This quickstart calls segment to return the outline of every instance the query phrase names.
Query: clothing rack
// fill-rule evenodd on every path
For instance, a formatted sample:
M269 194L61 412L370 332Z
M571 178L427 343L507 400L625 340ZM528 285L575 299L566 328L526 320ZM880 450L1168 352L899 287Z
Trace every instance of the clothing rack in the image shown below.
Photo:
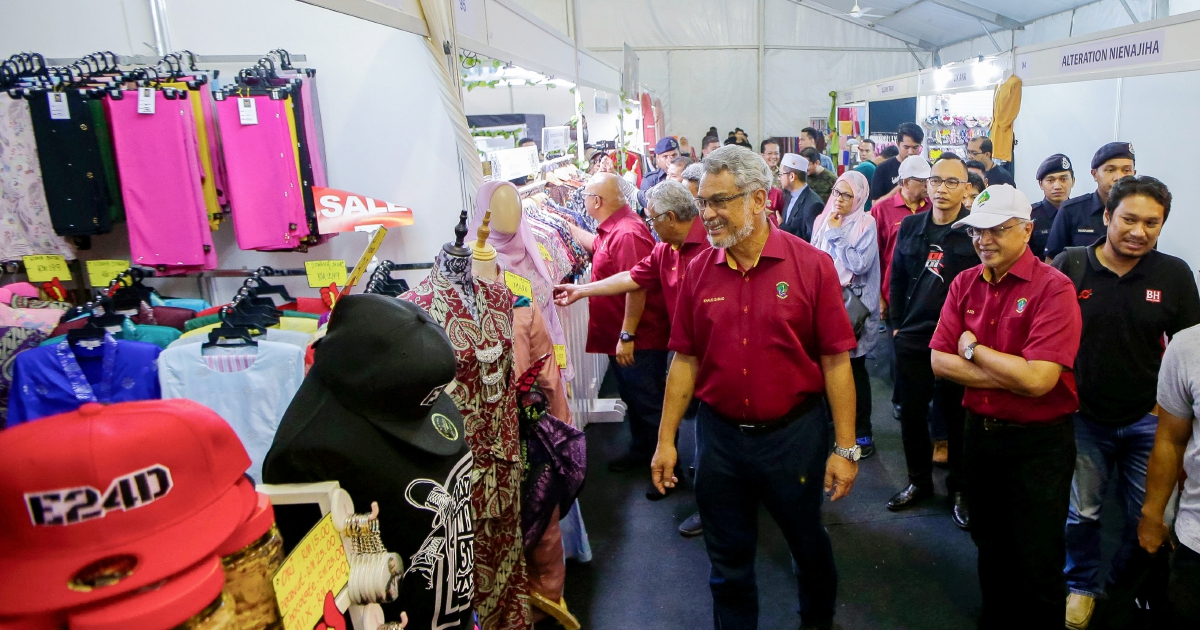
M519 195L522 200L534 194L544 192L547 182L545 181L537 181L519 188Z
M572 161L574 156L568 155L544 161L540 165L540 171L544 173L545 172L551 171Z
M245 63L254 64L268 54L259 55L194 55L195 62L205 64L236 63ZM116 55L118 65L156 65L162 60L162 56L150 55ZM66 66L79 61L79 57L73 58L48 58L44 60L47 66ZM290 54L291 61L304 63L308 61L305 54Z

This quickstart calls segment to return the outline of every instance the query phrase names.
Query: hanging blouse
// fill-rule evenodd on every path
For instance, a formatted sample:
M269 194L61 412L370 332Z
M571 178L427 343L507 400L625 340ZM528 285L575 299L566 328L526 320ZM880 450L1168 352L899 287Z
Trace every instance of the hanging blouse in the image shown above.
M45 333L35 329L9 326L11 327L0 327L0 425L4 424L7 414L7 409L12 381L14 360L22 352L37 347L40 341L45 338Z
M47 202L55 232L63 236L83 236L108 233L113 228L109 196L117 192L108 190L90 107L78 91L56 93L34 92L27 95ZM60 96L66 101L69 118L57 119L51 117L49 99Z
M55 233L43 188L42 176L28 103L25 99L13 99L6 93L0 93L0 200L0 261L18 260L23 256L37 254L59 254L70 260L75 258L74 249Z

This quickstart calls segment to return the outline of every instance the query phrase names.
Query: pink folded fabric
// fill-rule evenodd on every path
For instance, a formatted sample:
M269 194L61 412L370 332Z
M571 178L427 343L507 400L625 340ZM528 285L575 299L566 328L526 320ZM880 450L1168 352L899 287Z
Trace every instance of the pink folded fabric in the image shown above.
M37 298L39 295L39 289L31 283L25 282L17 282L4 285L4 289L10 291L13 295L17 295L30 298ZM4 300L6 304L10 300Z

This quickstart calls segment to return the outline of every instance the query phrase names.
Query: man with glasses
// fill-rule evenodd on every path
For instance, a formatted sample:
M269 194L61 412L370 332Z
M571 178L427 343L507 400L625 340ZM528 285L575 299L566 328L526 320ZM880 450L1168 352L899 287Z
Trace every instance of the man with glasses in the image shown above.
M781 151L779 141L774 138L767 138L760 143L760 153L772 173L772 186L775 188L781 188L779 176L779 168L781 156Z
M897 132L897 145L898 153L896 157L888 159L877 165L875 173L871 181L871 201L877 200L893 191L900 182L899 169L902 162L908 157L920 155L924 138L924 131L918 124L907 121L899 126Z
M1091 173L1096 183L1096 191L1089 195L1085 195L1066 201L1055 218L1048 236L1044 256L1052 260L1067 247L1092 245L1105 233L1104 212L1111 189L1119 179L1136 174L1136 166L1132 143L1114 142L1102 146L1095 154L1091 162Z
M661 414L667 364L667 342L669 338L669 324L662 290L633 291L623 297L613 296L599 297L589 301L589 318L586 352L608 355L622 400L628 405L631 437L629 453L608 463L610 471L621 472L644 467L651 460ZM617 175L602 172L592 177L583 192L586 212L599 223L593 245L592 280L599 281L629 270L652 252L655 241L644 223L629 207L621 194Z
M984 176L989 185L1007 184L1015 187L1015 182L1011 174L1005 166L993 159L993 146L991 140L985 136L978 136L968 141L967 148L968 159L980 162L985 168Z
M933 450L927 420L931 401L936 398L935 412L941 415L947 430L949 474L946 482L953 508L953 522L962 529L970 529L962 448L963 424L962 385L933 376L929 346L950 286L959 273L977 265L979 260L964 226L953 227L955 223L969 214L962 204L968 190L966 165L957 155L947 152L934 164L928 185L933 197L933 206L930 212L906 216L900 224L891 269L889 323L893 331L896 360L896 393L901 409L900 419L909 483L886 504L889 511L903 511L933 495Z
M931 206L928 198L927 181L931 174L930 164L920 155L911 155L903 161L898 172L900 187L898 193L879 201L872 209L871 213L876 220L881 272L881 297L889 295L891 263L893 258L897 232L901 223L904 218L927 211ZM881 316L889 320L888 314L889 304L886 296L881 303Z
M1080 342L1081 318L1072 281L1034 255L1027 245L1032 233L1031 205L1023 193L1008 185L994 185L981 192L968 216L953 225L967 227L982 264L960 273L951 284L931 344L933 374L965 386L963 404L967 412L964 440L964 457L970 493L971 535L978 548L978 570L983 599L980 629L1062 628L1065 613L1064 532L1076 452L1071 415L1079 406L1072 369Z
M754 570L759 502L765 505L789 543L798 583L802 628L831 628L835 607L837 576L829 537L821 523L822 483L836 501L848 494L855 479L860 451L855 441L855 389L848 353L858 346L842 299L841 286L831 257L786 232L772 227L765 214L771 174L761 156L735 146L725 146L706 157L698 202L712 248L695 257L680 285L670 347L676 354L671 367L657 449L650 472L660 492L677 484L675 434L693 395L698 398L696 492L711 569L709 582L713 600L714 625L725 630L748 630L758 627L758 604ZM827 400L835 428L835 454L829 455Z
M781 202L780 228L806 241L810 241L814 222L824 207L824 202L807 184L807 174L809 163L805 158L797 154L789 153L784 155L780 171L780 180L784 190Z
M1035 223L1034 232L1029 246L1036 256L1044 257L1046 245L1052 224L1060 209L1069 198L1075 182L1072 164L1068 157L1063 154L1054 154L1042 162L1035 174L1045 199L1033 205L1032 216Z

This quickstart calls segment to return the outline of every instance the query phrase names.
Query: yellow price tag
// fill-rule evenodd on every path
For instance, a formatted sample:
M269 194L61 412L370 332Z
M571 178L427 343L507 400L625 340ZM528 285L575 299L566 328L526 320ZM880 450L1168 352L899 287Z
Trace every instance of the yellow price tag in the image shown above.
M327 592L332 592L335 596L347 585L350 571L346 553L340 537L332 522L332 514L327 514L305 536L289 555L272 577L272 581L283 625L286 630L311 630L323 616L323 606Z
M540 243L537 243L537 246L540 252L542 258L546 261L554 261L551 255L544 245Z
M102 288L107 287L111 281L121 273L130 268L130 261L126 260L87 260L86 265L89 281L91 287Z
M347 280L347 268L344 260L317 260L304 262L309 288L323 288L333 284L340 286L345 285Z
M532 287L529 280L521 276L508 271L504 272L506 286L510 291L516 295L526 297L532 299Z
M29 281L34 283L50 281L57 277L60 281L67 281L72 279L71 273L63 256L59 255L30 255L22 257Z
M565 345L556 344L553 346L556 362L560 369L565 369L567 366L567 354Z

